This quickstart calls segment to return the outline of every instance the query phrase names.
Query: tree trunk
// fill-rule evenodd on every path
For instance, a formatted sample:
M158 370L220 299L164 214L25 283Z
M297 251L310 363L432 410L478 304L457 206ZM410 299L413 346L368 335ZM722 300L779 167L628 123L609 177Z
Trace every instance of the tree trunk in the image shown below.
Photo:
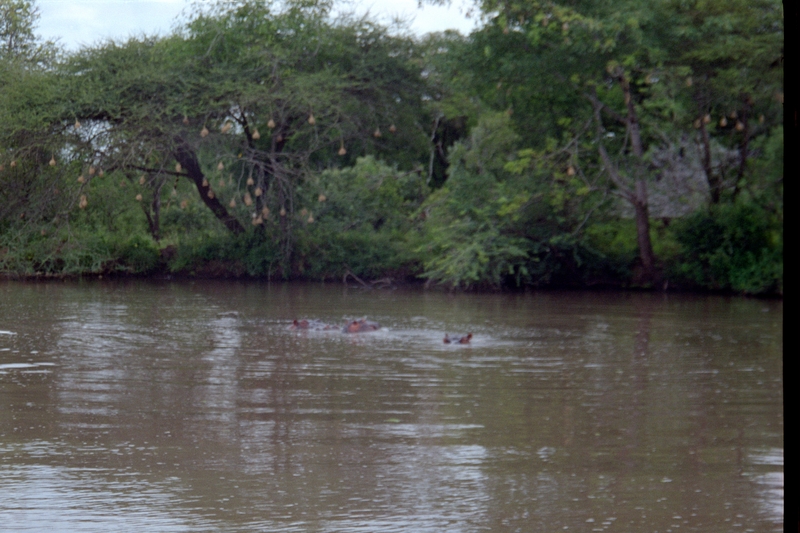
M703 151L701 161L703 169L706 175L707 180L711 197L711 204L718 204L721 199L722 187L723 185L720 176L714 173L711 162L711 151L709 134L704 121L700 118L700 128Z
M595 91L590 95L594 108L595 119L597 123L598 133L597 142L600 155L607 172L623 197L634 206L637 235L637 241L642 269L642 281L647 284L656 282L656 263L649 232L649 203L646 184L643 178L643 163L644 149L639 127L638 119L632 99L629 83L621 72L618 78L624 94L627 111L626 117L615 117L624 123L630 135L631 148L635 159L635 172L633 190L625 181L604 146L602 140L603 131L601 115L600 111L606 106L599 101Z
M225 207L214 194L208 195L212 190L208 181L205 177L201 169L195 153L182 139L176 139L177 147L173 154L176 160L186 172L186 177L193 182L196 186L200 196L204 203L225 226L228 230L237 235L244 233L245 229L236 218L230 215Z
M620 74L619 81L623 91L627 110L626 123L630 136L632 150L636 160L635 164L634 199L635 218L637 231L637 240L643 271L643 281L647 283L656 282L655 258L651 242L649 230L649 203L646 184L643 178L644 148L641 136L637 113L632 98L630 84L623 72Z
M644 282L656 282L655 257L652 247L649 231L649 208L647 194L646 184L644 180L640 178L635 182L635 199L634 204L637 233L637 239L643 271Z
M736 182L733 193L733 200L735 201L741 189L742 182L747 166L749 151L750 132L748 120L752 107L752 101L749 95L745 95L741 116L738 118L741 125L741 130L737 129L743 133L742 141L739 146L740 158Z

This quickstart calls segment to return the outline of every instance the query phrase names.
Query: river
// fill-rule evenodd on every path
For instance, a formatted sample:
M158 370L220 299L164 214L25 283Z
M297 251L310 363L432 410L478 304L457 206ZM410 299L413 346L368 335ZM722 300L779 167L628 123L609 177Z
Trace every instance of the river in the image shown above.
M783 302L702 295L596 292L535 292L524 294L452 294L432 291L347 289L340 285L202 281L189 282L113 281L26 283L0 281L0 529L10 532L207 531L427 532L536 531L763 532L783 529ZM349 334L340 331L346 321L365 317L381 324L379 331ZM310 319L335 325L333 330L290 330L293 319ZM472 332L470 344L444 344L444 333L457 337Z

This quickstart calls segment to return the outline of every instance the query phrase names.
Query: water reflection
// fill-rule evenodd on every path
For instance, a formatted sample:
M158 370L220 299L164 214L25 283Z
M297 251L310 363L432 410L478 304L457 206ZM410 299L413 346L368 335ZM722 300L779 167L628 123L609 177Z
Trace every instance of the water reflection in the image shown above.
M708 297L623 294L549 293L525 295L453 295L411 291L346 291L338 287L226 283L0 284L0 498L0 515L11 531L37 530L59 518L64 530L253 531L657 531L780 530L783 482L781 347L782 303ZM366 315L386 326L375 333L348 336L337 331L292 331L286 327L297 317L341 324ZM441 338L445 332L473 331L471 345L445 345Z

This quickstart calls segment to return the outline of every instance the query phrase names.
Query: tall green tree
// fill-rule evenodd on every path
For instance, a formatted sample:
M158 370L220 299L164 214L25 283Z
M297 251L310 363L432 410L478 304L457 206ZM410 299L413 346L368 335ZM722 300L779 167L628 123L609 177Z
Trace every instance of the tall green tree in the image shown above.
M42 174L53 178L58 172L47 165L53 155L63 144L62 140L52 136L52 112L41 112L56 99L51 69L56 50L52 43L36 40L35 31L39 16L35 3L25 0L0 0L0 225L11 219L23 219L41 211L52 202L55 185L39 178Z
M485 26L471 35L472 48L463 58L473 73L471 83L484 101L511 114L519 134L529 146L543 147L554 140L562 145L581 139L571 165L585 172L602 172L616 193L632 206L636 222L639 258L647 282L659 277L649 231L649 182L662 171L652 162L654 153L675 151L675 160L681 159L675 140L693 136L695 126L712 203L718 201L725 189L735 198L742 184L749 162L759 151L751 149L754 136L768 134L779 120L782 85L782 9L776 0L728 3L709 1L656 1L627 0L623 2L507 0L484 0L477 3L485 17ZM725 181L723 161L714 157L714 146L738 149L736 176Z
M482 37L476 37L476 42L483 41L483 84L495 84L498 98L513 114L520 130L532 129L527 138L542 147L548 138L583 137L588 141L581 144L586 149L571 164L585 172L595 168L604 173L613 185L615 192L634 208L639 254L645 284L654 281L658 275L650 234L646 153L659 141L655 132L643 127L651 113L644 81L651 67L657 61L658 51L644 27L653 23L653 13L648 4L634 0L620 3L594 2L492 1L482 2L481 8L491 17Z
M663 49L664 61L653 75L657 76L662 72L672 73L672 80L678 82L673 88L676 99L681 100L683 113L678 117L684 128L691 122L697 131L702 167L708 181L711 204L734 200L744 188L763 182L747 171L751 161L763 153L753 145L760 137L769 136L782 122L784 31L783 5L779 0L735 1L696 0L687 2L672 0L654 3L656 17L661 23L651 28ZM738 151L738 161L730 173L714 156L713 143Z
M407 167L424 160L427 148L425 119L421 119L426 88L413 40L390 35L386 29L367 20L344 17L333 21L329 1L294 1L279 3L248 0L202 5L179 32L166 38L131 39L123 43L111 42L77 52L58 65L48 80L54 93L30 115L41 117L40 134L58 134L68 141L70 158L80 162L73 171L81 183L83 205L92 206L92 182L115 172L137 188L154 237L158 238L161 206L178 182L190 181L203 205L230 231L239 235L251 226L275 228L287 259L291 256L294 226L307 223L296 190L313 171L353 163L357 156L372 154L389 156ZM21 147L7 158L23 161L25 150ZM9 127L9 135L19 134L20 128ZM24 113L17 101L18 115Z

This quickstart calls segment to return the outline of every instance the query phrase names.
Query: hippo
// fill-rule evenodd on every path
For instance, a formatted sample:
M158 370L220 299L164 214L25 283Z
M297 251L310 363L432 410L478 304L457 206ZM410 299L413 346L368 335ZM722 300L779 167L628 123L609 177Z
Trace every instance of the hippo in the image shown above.
M328 330L335 329L334 326L329 325L324 323L317 320L305 320L307 319L299 320L295 319L288 329L297 330Z
M378 322L367 321L365 318L360 320L354 320L350 322L343 328L343 332L348 333L354 333L374 331L380 328Z
M457 340L454 338L450 338L447 333L442 341L446 344L454 343L463 344L469 344L473 335L471 332L466 335L461 337Z

